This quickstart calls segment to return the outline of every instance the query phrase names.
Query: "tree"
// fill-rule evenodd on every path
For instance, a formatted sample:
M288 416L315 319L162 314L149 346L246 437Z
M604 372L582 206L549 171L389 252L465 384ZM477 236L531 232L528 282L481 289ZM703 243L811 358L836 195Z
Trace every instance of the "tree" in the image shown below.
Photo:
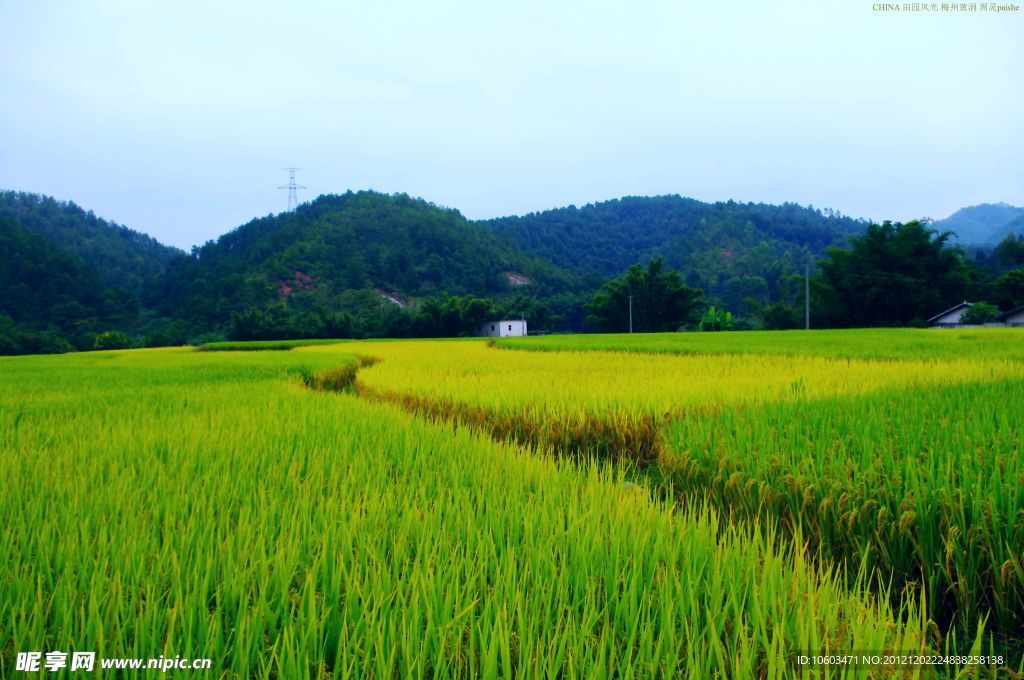
M131 347L131 340L125 333L118 331L106 331L96 336L93 347L96 350L102 350L125 349Z
M1019 235L1015 235L1011 233L995 248L992 254L992 258L997 266L1001 269L1006 269L1024 266L1024 234Z
M790 306L780 302L771 304L766 306L761 310L760 319L763 328L767 330L774 330L795 329L800 327L800 321L797 316L796 311Z
M469 335L493 313L493 304L487 299L468 295L463 297L455 296L443 298L428 298L422 305L414 321L415 334L422 337L448 337Z
M964 312L961 318L961 323L968 325L979 325L993 321L999 315L999 309L994 305L984 302L977 302Z
M927 318L948 307L951 301L966 298L976 273L965 260L962 250L946 245L952 233L939 233L919 221L901 224L870 225L862 236L851 237L849 248L831 247L819 265L822 273L814 283L812 318L820 325L848 326L903 325L916 318Z
M294 317L285 302L280 302L260 308L255 308L232 314L232 325L227 336L233 340L270 340L291 339L302 337L295 328Z
M993 282L993 290L991 299L1002 309L1008 310L1024 304L1024 269L1014 269L1001 276Z
M732 330L734 325L734 319L731 312L711 306L702 317L698 327L699 331L725 331Z
M675 271L663 271L664 264L662 259L658 258L650 261L646 269L638 264L634 265L623 275L604 284L587 307L588 321L606 332L622 332L630 330L630 306L632 306L632 330L639 332L675 331L682 325L693 323L702 303L703 291L685 285L680 274Z

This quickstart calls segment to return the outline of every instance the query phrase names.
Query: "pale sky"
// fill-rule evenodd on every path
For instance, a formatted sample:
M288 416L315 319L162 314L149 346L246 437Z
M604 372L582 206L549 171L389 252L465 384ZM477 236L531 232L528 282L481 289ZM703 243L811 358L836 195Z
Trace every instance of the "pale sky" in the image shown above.
M947 216L960 207L983 202L1024 202L1024 12L971 12L879 12L862 0L590 2L547 0L260 2L0 0L0 187L53 195L186 250L256 217L286 209L287 166L299 166L300 200L351 189L406 192L481 219L632 195L679 194L705 200L796 202L876 220Z

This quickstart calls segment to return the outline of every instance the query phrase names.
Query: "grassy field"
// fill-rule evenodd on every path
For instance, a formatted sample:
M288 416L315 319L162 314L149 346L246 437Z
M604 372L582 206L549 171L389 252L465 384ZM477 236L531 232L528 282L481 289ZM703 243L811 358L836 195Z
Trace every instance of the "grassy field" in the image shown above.
M212 657L215 677L261 678L352 677L892 677L895 669L800 668L796 655L808 652L1002 652L1023 610L1024 506L1019 417L1024 371L1016 353L1024 334L949 340L926 355L903 346L902 332L849 335L861 356L831 357L816 339L817 352L791 352L791 335L778 333L780 349L755 356L675 356L625 343L588 352L517 352L475 341L387 342L297 346L289 352L150 350L0 359L0 471L7 491L0 499L0 677L12 676L17 651L91 650L107 656ZM1024 661L1009 655L1003 665L969 669L989 678L1024 669ZM954 674L954 668L907 668L906 678ZM889 357L869 354L870 343L880 342ZM987 349L958 353L958 343Z

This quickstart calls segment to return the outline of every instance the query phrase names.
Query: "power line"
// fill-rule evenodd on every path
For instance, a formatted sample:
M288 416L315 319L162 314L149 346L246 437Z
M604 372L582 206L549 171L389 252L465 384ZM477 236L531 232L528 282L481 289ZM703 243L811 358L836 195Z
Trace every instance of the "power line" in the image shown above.
M297 191L299 189L308 189L308 187L301 185L297 185L295 177L295 172L301 168L290 167L285 169L289 171L290 178L288 185L278 187L278 189L288 189L288 212L293 211L298 204Z

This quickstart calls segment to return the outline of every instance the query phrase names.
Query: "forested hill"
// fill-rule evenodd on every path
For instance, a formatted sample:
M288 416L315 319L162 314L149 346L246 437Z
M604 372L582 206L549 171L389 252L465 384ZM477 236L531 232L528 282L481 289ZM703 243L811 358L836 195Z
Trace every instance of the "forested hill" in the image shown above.
M158 278L171 260L184 255L180 250L164 245L147 235L98 217L71 202L64 202L36 194L10 191L0 191L0 217L7 217L31 234L38 235L76 261L78 267L88 269L104 286L128 292L139 298Z
M954 241L963 244L985 244L993 247L1009 235L1024 232L1024 208L1012 206L1006 203L997 203L993 204L983 204L962 208L949 217L935 222L930 226L941 232L950 231L954 233Z
M406 302L412 299L445 295L503 296L519 291L542 297L578 288L576 277L537 258L464 218L457 210L442 207L402 194L388 195L367 190L336 195L323 195L291 212L256 219L197 249L195 257L173 264L158 295L165 313L213 323L227 323L232 313L286 299L292 307L343 309L370 299Z
M180 344L232 331L241 312L249 324L286 332L349 334L357 337L456 332L450 320L458 317L462 326L479 314L524 314L540 330L581 330L586 327L584 306L602 284L637 263L662 255L667 266L680 270L690 285L703 289L707 301L740 313L775 302L792 302L793 275L831 244L842 244L865 223L791 204L776 206L734 203L709 204L679 197L630 198L491 221L469 221L457 211L404 195L362 191L322 196L289 212L255 219L185 254L139 233L101 219L75 205L31 194L0 191L0 353L108 346L129 340L103 337L107 331L125 332L133 344ZM480 307L473 297L494 301Z
M148 296L172 259L186 259L186 255L145 235L104 220L73 204L34 194L0 190L0 354L62 351L92 348L98 335L113 329L138 331L150 316L144 312Z
M1023 208L1019 216L996 229L986 242L985 245L990 246L997 246L1009 238L1017 238L1024 237L1024 210Z
M67 329L86 319L108 320L117 313L117 308L135 307L131 301L103 286L96 274L79 258L54 246L52 242L39 234L31 232L9 217L0 216L0 314L10 318L11 322L33 329Z
M780 206L732 202L707 203L674 195L654 197L630 197L588 205L580 209L575 206L483 222L496 233L513 241L526 251L596 282L617 275L635 263L662 256L668 266L680 270L690 284L701 288L735 308L743 298L774 299L784 278L824 252L827 246L845 244L848 236L864 231L866 222L789 203Z

